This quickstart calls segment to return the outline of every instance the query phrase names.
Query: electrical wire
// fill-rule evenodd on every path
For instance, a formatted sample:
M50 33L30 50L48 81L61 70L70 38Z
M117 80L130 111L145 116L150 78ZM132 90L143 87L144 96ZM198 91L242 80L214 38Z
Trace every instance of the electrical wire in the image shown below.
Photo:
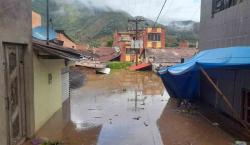
M170 1L165 13L163 15L164 17L165 15L167 20L167 17L168 16L166 16L169 11L171 7L173 4L174 0Z
M156 20L155 21L154 26L156 26L156 22L157 23L160 16L167 2L167 0L165 0L161 9L158 15Z

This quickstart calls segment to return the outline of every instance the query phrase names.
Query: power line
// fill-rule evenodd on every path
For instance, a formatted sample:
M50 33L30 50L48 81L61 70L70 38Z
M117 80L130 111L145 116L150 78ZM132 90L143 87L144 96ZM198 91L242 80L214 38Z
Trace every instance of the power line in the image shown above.
M170 1L170 2L166 11L164 14L164 15L168 15L167 14L169 11L174 1L175 0Z
M156 26L156 24L164 8L166 4L167 0L165 0L163 5L160 11L156 20L155 21L154 26Z

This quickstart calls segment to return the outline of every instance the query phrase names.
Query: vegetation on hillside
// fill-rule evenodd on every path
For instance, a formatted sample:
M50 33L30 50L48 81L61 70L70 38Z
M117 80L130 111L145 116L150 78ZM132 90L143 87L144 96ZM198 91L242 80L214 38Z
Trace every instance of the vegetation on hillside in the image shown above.
M101 9L92 7L92 8L86 6L78 0L75 0L71 2L67 2L64 0L49 0L50 8L50 17L52 20L53 28L65 30L66 33L77 42L84 43L88 43L90 47L99 47L100 45L111 46L112 37L115 31L126 31L129 27L133 27L132 25L128 25L128 19L133 18L129 14L121 11L114 11L110 9ZM157 23L157 26L167 27L167 37L166 47L175 47L179 45L180 40L184 39L194 43L198 40L198 33L195 28L195 22L193 28L195 29L185 30L186 31L179 30L174 27L165 26ZM46 0L32 0L32 7L34 11L42 15L43 19L42 19L44 26L46 23ZM139 25L140 29L149 26L153 26L154 22L148 19L144 18L146 21ZM181 24L186 25L190 25L190 21L185 21Z

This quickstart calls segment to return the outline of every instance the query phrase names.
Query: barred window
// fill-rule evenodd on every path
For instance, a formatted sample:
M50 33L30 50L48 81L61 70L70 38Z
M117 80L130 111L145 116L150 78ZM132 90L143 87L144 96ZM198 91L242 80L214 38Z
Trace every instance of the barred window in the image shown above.
M149 33L148 36L148 40L151 41L161 41L161 34L159 33Z
M214 14L224 10L233 6L243 1L244 0L213 0L212 14Z

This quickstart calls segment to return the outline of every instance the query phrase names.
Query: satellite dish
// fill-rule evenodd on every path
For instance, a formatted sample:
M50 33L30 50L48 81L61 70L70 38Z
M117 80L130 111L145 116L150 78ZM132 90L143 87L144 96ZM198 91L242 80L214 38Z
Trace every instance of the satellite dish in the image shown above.
M38 26L40 27L33 28L32 31L32 36L37 39L42 40L47 40L47 28L43 26ZM55 30L54 30L51 28L49 28L49 40L52 40L56 38L56 34Z

